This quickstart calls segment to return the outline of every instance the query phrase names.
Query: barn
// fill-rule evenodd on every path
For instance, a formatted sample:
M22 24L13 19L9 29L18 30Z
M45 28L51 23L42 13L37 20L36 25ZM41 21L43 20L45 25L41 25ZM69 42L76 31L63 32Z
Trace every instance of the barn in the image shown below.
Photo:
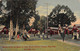
M3 25L0 25L0 34L8 34L9 30Z
M38 32L38 30L37 30L33 28L32 28L27 32L33 34L39 33Z

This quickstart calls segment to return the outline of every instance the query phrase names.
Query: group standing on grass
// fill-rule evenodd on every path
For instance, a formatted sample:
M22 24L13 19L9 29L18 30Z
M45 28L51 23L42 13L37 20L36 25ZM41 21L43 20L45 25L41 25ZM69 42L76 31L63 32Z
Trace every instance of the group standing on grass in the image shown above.
M66 23L65 27L61 27L61 25L59 25L58 30L58 34L61 35L61 36L63 39L64 42L65 34L69 35L69 29L67 24ZM79 32L78 34L79 31L76 25L74 25L72 29L72 39L79 39Z

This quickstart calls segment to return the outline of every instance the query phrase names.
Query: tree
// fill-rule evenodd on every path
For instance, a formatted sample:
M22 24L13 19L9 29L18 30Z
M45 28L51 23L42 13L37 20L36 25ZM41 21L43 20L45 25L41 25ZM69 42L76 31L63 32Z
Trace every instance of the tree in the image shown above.
M3 8L6 8L4 9L8 11L7 18L5 21L4 22L8 20L9 20L8 18L10 18L10 30L11 33L9 33L13 35L13 22L15 26L16 24L16 33L17 35L18 28L18 23L21 23L19 25L23 25L22 24L24 25L26 23L33 13L35 13L36 6L37 2L37 0L32 1L34 0L4 0L8 3L6 5L8 6ZM4 18L6 18L5 16L4 14ZM7 25L9 25L8 23ZM26 22L26 20L27 20L27 21Z
M40 16L37 14L36 13L34 17L35 19L35 20L33 24L33 26L37 31L38 28L38 24L37 26L39 19L40 21Z
M6 8L7 7L6 4L7 3L6 0L1 0L0 2L2 3L0 4L1 6L0 6L0 12L1 12L2 17L6 16L8 14L8 11L6 10ZM12 17L10 17L10 36L9 36L9 41L12 35L14 34L12 33L13 32L13 23L12 23ZM2 22L3 22L7 20L5 19L7 17L1 19L4 19ZM10 13L9 16L12 16ZM2 4L2 5L1 4Z
M45 30L46 26L47 22L46 24L46 19L48 19L44 16L41 16L39 21L38 22L38 29L39 29L41 33Z
M65 5L60 6L62 5L57 5L52 11L49 15L48 18L49 16L49 26L59 26L57 25L61 24L61 26L65 26L63 25L66 24L70 25L72 23L70 22L75 22L76 21L76 17L75 17L73 12L72 12L68 6L63 6Z
M15 12L14 14L15 16L14 17L16 17L16 35L17 35L17 31L18 31L18 20L20 22L20 24L23 24L23 32L24 32L24 28L25 28L25 23L27 23L28 20L35 11L36 7L37 0L34 0L34 1L33 0L17 0L17 1L16 0L13 0L14 4L13 7L14 9L13 12ZM20 21L20 20L22 20ZM23 22L21 23L21 22ZM10 5L10 4L9 5ZM16 5L16 6L15 5ZM17 11L17 12L16 12ZM26 20L27 20L27 21Z

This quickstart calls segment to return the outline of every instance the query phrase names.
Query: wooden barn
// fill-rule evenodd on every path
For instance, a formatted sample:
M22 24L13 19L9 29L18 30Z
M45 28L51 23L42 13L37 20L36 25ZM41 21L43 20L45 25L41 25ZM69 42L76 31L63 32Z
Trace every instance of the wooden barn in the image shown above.
M0 34L8 34L9 30L3 25L0 25Z

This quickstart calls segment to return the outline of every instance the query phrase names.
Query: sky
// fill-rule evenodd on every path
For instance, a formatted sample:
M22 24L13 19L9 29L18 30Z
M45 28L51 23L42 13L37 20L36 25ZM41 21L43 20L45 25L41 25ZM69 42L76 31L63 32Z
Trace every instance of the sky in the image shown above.
M60 5L64 5L69 7L72 11L73 12L74 12L75 17L76 15L77 21L73 23L72 24L72 25L76 24L80 24L80 20L79 22L80 18L80 0L38 0L36 11L37 9L39 11L39 15L42 16L42 15L46 16L47 14L47 4L45 3L48 3L48 14L50 14L50 13L54 7L58 5L59 4Z

